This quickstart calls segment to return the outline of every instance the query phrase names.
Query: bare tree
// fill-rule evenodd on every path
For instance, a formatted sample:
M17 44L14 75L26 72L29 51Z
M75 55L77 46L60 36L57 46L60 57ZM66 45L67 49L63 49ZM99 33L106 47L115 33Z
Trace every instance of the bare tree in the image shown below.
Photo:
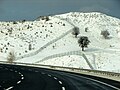
M102 30L104 31L101 31L101 36L102 34L104 38L107 39L109 38L107 37L111 34L106 30Z
M15 59L15 55L14 51L10 51L8 54L7 59L8 63L12 63Z
M74 34L76 39L77 37L77 36L80 32L79 33L79 28L78 27L74 27L72 32L73 36Z
M78 41L79 46L81 46L82 50L83 51L84 51L84 47L88 47L88 44L91 42L87 39L89 38L85 36L81 36Z

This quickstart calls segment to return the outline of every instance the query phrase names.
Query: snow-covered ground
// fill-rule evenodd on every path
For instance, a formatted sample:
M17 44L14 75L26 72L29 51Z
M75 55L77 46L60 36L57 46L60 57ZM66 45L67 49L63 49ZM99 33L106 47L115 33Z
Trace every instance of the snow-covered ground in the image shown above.
M34 21L27 21L5 22L0 22L0 60L3 61L7 61L10 52L13 52L15 56L15 61L13 62L35 63L58 66L71 67L89 69L91 69L90 64L94 69L99 70L116 72L120 72L120 23L120 19L106 15L102 13L95 12L87 13L75 12L71 12L69 13L64 14L60 15L50 16L49 17L50 20L47 21L42 17ZM83 53L77 42L80 36L87 36L91 42L89 46L85 50ZM77 38L74 37L71 33L71 32L74 27L75 26L79 27L80 31L80 33ZM104 39L100 33L104 30L108 30L110 34L109 39ZM81 54L84 54L87 58L86 60L85 57ZM86 33L85 28L87 28L87 32ZM87 61L88 59L89 63Z

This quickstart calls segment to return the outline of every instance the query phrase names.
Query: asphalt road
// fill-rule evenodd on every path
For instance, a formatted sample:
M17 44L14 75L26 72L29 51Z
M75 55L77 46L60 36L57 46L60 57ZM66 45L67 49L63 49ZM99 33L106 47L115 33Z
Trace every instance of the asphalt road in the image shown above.
M77 74L66 72L52 70L41 68L29 67L13 65L0 64L0 90L118 90L120 83L118 82L101 79L88 76L85 76L81 74ZM110 85L111 81L113 85ZM105 82L105 83L103 82L104 80ZM114 85L116 86L113 86Z

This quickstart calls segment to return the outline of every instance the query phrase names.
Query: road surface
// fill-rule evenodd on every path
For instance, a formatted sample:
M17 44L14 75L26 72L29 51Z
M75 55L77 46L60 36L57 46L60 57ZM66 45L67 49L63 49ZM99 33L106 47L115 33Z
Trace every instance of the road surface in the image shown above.
M47 69L34 67L30 67L14 65L0 64L0 90L118 90L120 87L120 83L115 81L107 80L99 78L96 78L85 75L72 73L66 72L58 71ZM112 81L112 85L110 85L111 83Z

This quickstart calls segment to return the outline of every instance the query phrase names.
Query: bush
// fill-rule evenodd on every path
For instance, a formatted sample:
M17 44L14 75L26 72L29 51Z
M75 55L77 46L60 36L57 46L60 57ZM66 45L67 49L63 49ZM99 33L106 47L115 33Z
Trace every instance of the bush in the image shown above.
M47 17L46 15L46 21L49 21L50 20L48 15Z
M25 18L23 21L22 19L22 23L26 22Z
M12 51L8 53L7 59L8 63L12 63L15 59L15 55L14 51Z
M89 38L85 36L81 36L78 41L79 46L81 46L82 50L83 51L84 51L84 47L88 47L88 44L91 42L87 39Z
M17 21L13 21L13 24L18 24Z
M107 37L111 34L106 30L102 31L101 32L101 36L102 34L104 38L107 39L109 38Z
M85 30L85 32L88 32L88 27L86 27Z
M11 34L12 34L13 30L13 28L9 28L11 29L8 29L8 33Z
M74 27L72 32L73 36L74 34L77 39L77 35L81 32L79 32L79 28L78 27Z

